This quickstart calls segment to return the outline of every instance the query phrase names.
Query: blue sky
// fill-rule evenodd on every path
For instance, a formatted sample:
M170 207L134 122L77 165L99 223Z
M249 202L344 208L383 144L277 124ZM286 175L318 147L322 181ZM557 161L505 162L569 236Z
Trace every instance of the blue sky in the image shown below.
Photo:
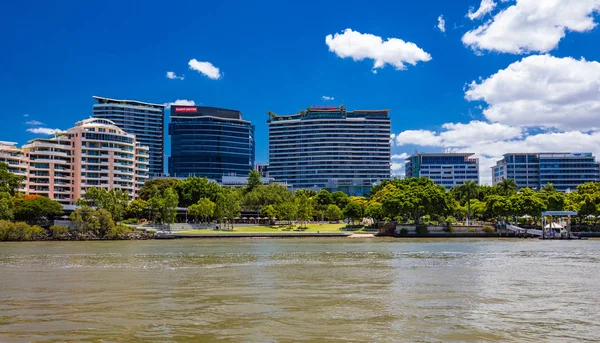
M554 1L515 0L393 1L378 4L361 1L261 1L66 1L46 2L23 0L0 4L0 38L4 53L0 57L0 111L3 121L0 140L22 143L38 136L27 129L65 129L91 114L94 95L162 103L185 100L205 105L237 109L256 126L257 162L268 162L266 111L287 115L312 105L345 105L349 109L391 109L395 174L402 174L401 158L415 151L441 151L445 148L474 152L480 159L483 183L489 179L489 167L501 154L517 150L600 151L600 135L597 131L600 106L600 34L597 26L600 0ZM438 25L440 15L445 23L443 33ZM169 71L184 79L166 77Z

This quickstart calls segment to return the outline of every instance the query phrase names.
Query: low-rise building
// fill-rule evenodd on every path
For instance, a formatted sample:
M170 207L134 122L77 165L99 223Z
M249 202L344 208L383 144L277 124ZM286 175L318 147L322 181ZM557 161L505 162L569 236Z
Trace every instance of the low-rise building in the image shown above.
M406 159L405 166L406 177L426 177L431 179L435 184L444 186L448 189L470 181L474 181L479 184L479 160L471 157L475 154L469 153L447 153L416 153Z
M590 153L511 153L503 155L503 159L497 161L496 165L492 167L492 179L494 185L505 179L510 179L514 180L519 188L524 188L526 187L538 190L550 183L559 191L575 190L577 186L583 183L600 181L600 163L596 162L596 158Z

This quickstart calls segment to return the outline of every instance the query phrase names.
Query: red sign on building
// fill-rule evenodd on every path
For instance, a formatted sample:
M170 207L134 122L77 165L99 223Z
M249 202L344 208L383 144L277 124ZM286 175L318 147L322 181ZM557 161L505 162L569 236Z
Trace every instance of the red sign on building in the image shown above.
M193 106L189 106L187 107L177 107L175 108L175 112L197 112L197 107Z

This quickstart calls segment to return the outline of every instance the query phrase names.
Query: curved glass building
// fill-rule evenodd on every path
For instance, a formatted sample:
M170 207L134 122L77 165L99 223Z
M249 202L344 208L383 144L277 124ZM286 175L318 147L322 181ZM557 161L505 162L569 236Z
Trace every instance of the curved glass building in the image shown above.
M200 106L173 106L171 108L171 121L168 126L169 134L171 138L171 155L169 159L169 174L173 177L179 177L198 176L221 181L223 174L235 174L245 176L253 169L255 156L254 127L249 121L243 120L241 112L234 110Z
M269 131L269 174L277 181L286 182L296 188L342 190L352 195L364 194L375 184L391 176L390 156L391 152L390 139L390 125L389 110L362 110L346 111L345 107L332 108L310 108L297 114L286 116L271 115L268 121Z
M121 129L130 134L133 134L140 143L149 147L149 176L152 178L164 175L164 113L165 105L148 103L134 100L122 100L93 96L99 102L93 106L93 117L110 120Z

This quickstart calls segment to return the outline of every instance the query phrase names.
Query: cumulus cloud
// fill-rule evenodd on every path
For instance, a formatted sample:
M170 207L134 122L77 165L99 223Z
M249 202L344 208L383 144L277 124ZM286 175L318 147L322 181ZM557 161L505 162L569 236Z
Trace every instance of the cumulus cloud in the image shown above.
M474 8L472 6L469 10L467 16L469 19L473 20L481 18L487 14L493 11L497 4L492 0L482 0L478 10L474 12L473 13Z
M25 131L35 134L37 134L50 135L63 132L65 131L58 129L54 129L41 127L37 127L35 128L29 128Z
M477 51L485 50L516 54L522 54L532 52L547 52L555 49L560 41L565 35L567 31L580 32L586 32L595 28L594 14L600 12L600 0L554 0L550 1L530 0L517 0L516 4L512 5L495 15L493 19L472 30L465 33L462 38L463 43ZM482 5L486 2L489 0L483 0Z
M216 80L220 79L222 75L219 68L215 67L212 63L204 61L198 61L195 59L191 59L188 63L190 69L197 71L211 79Z
M322 100L329 101L334 100L334 97L326 96L322 96Z
M26 122L27 125L44 125L44 123L36 120L31 120Z
M405 175L405 164L404 162L398 163L392 162L391 165L391 173L393 177L399 178L403 178Z
M169 79L175 79L184 80L184 76L178 76L172 71L167 71L166 76Z
M377 68L382 68L387 64L394 66L396 70L402 70L406 69L405 63L416 65L419 61L426 62L431 60L431 55L426 52L414 43L405 41L398 38L389 38L385 40L378 36L371 34L364 34L348 28L341 33L330 34L326 36L325 41L330 51L342 58L350 57L355 61L361 61L365 59L374 59L373 72L376 73Z
M193 100L179 99L175 100L175 101L163 104L168 108L172 107L170 106L172 105L189 106L193 106L195 105L195 101Z
M399 160L403 161L410 156L406 153L402 153L400 154L395 154L391 156L391 159L394 160Z
M437 19L438 22L437 27L441 32L445 32L446 31L445 26L445 20L443 19L443 15L440 15Z
M508 125L531 127L539 126L544 128L589 130L600 127L598 120L600 109L600 63L583 59L578 60L570 57L559 58L547 55L534 55L515 62L480 82L472 81L465 94L465 98L470 101L484 101L489 106L482 112L488 120Z

